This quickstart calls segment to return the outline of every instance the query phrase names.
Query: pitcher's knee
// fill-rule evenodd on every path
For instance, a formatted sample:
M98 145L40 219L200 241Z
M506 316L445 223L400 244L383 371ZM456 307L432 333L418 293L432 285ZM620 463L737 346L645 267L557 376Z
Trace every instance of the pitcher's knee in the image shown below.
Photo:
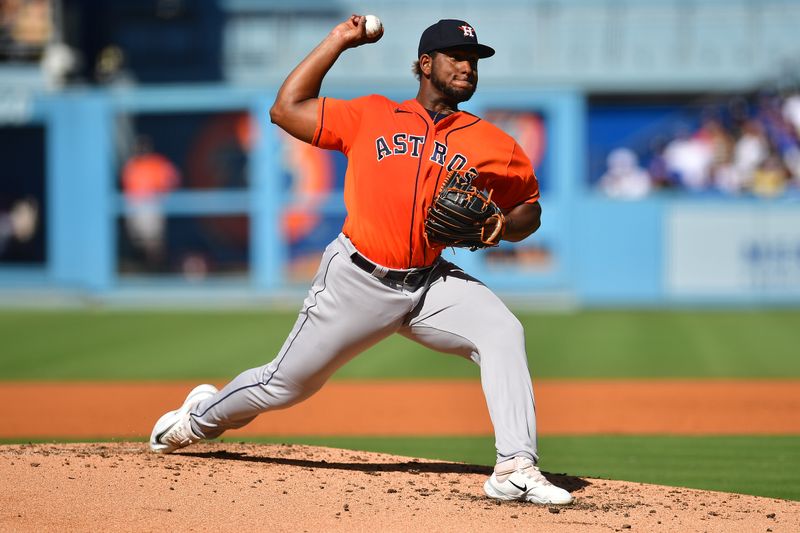
M516 318L512 316L512 319L501 323L490 324L472 337L476 349L470 359L482 366L487 362L492 362L510 365L509 368L517 367L517 363L527 364L524 333L522 326Z
M302 383L296 383L290 380L278 376L274 376L271 380L262 384L262 388L265 401L263 410L286 408L301 402L319 391L324 383L310 380Z
M510 338L514 338L516 341L524 343L524 339L525 335L524 328L522 324L516 316L511 315L507 323L507 333Z
M524 346L525 340L525 336L524 329L520 321L514 315L509 312L497 320L493 320L489 327L492 332L492 336L495 342L500 342L506 345L519 345Z

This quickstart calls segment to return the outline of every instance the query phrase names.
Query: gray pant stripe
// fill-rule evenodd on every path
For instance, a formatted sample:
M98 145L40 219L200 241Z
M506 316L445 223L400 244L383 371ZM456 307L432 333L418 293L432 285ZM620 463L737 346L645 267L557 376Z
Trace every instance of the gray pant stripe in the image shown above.
M277 372L286 355L308 319L308 311L317 305L317 296L321 293L325 291L327 284L327 276L330 265L334 258L340 254L337 251L331 258L326 266L325 273L323 277L323 287L318 291L314 293L314 303L305 310L305 318L292 339L287 346L280 358L280 360L276 366L275 370L266 381L263 381L236 389L207 407L202 413L191 413L190 416L195 417L203 417L208 411L216 406L229 397L243 390L258 386L267 386Z

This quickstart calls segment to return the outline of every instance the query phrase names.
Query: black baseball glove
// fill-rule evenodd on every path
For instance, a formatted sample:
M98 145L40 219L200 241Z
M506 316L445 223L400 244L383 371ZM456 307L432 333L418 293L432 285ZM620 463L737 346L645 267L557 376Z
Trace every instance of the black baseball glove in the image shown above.
M424 225L426 237L430 244L469 248L473 251L482 248L497 246L502 238L505 228L505 219L500 209L491 199L491 192L487 195L472 185L472 179L454 170L448 174L432 205L429 207Z

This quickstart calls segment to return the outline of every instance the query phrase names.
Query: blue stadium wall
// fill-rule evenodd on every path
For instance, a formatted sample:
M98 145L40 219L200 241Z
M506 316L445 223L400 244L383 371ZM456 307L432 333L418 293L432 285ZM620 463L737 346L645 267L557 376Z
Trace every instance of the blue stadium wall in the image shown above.
M114 90L73 90L35 97L30 103L26 118L13 126L41 126L44 132L46 254L42 263L0 265L0 297L26 291L76 294L103 300L134 292L162 296L186 289L196 293L227 287L237 289L249 297L272 297L301 293L306 283L291 276L286 268L291 252L278 222L284 207L293 201L283 182L279 132L269 123L268 112L275 90L238 89L225 86L180 86ZM467 109L480 115L495 110L534 111L543 117L547 134L546 154L536 172L543 179L543 227L535 236L517 245L507 243L492 252L445 251L445 255L504 295L518 301L540 302L549 299L576 305L647 306L692 305L795 305L800 303L800 205L795 198L775 199L657 196L637 201L612 200L597 193L591 185L587 160L587 99L581 91L569 89L503 91L489 87L476 96ZM118 162L114 161L115 119L124 114L222 112L233 110L248 112L258 126L258 135L249 157L247 188L180 190L163 198L162 207L169 216L242 215L249 219L249 247L246 272L239 276L210 276L200 281L173 275L127 276L120 272L118 261L118 221L131 207L116 185ZM345 211L340 193L333 194L316 207L322 212L341 217ZM371 89L399 100L409 96L381 87ZM332 90L330 96L353 97L353 92Z

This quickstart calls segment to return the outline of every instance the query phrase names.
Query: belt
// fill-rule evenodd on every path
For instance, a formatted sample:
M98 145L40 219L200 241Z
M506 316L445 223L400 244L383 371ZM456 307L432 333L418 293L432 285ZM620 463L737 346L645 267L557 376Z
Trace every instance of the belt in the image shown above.
M351 255L352 262L361 269L370 274L380 279L386 279L397 282L410 287L418 288L424 284L433 267L433 266L408 270L394 270L379 266L367 259L357 252Z

